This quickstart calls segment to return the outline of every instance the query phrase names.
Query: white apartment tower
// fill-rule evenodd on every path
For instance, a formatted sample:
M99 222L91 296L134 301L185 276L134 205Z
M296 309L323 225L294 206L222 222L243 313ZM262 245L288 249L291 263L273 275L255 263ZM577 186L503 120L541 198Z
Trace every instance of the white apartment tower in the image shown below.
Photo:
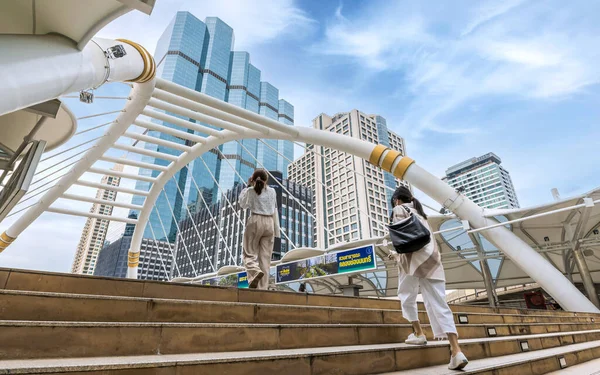
M313 190L313 212L316 218L314 233L314 247L325 248L338 243L385 235L385 226L389 221L390 200L394 189L402 182L390 174L360 158L340 151L314 145L307 145L308 150L299 158L289 165L288 172L290 179ZM339 113L333 116L322 114L313 120L313 127L384 145L405 154L405 146L403 138L388 130L385 118L377 115L368 115L356 110L345 113Z
M93 275L100 250L103 248L110 222L109 220L93 218L87 218L77 249L71 272L79 274ZM104 204L94 203L90 209L90 213L106 215L112 215L113 206ZM96 199L101 199L105 201L116 201L117 192L111 190L97 189ZM119 186L120 182L120 177L106 175L101 178L101 183L112 186ZM119 172L123 171L123 164L115 164L112 170Z
M519 208L519 203L517 197L509 172L501 166L501 159L493 153L489 153L482 156L469 159L453 166L446 170L446 177L442 179L454 188L459 189L470 199L481 207L488 208L502 209L507 208Z

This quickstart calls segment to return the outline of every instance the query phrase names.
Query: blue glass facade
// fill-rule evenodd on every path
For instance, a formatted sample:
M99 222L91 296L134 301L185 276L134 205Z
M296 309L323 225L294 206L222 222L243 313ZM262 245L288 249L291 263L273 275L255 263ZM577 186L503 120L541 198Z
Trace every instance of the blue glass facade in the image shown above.
M261 82L260 87L260 96L259 113L268 118L275 120L279 120L279 90L268 82ZM278 148L278 140L263 140L264 143L259 141L257 147L257 160L258 166L270 170L278 170L278 154L273 150Z
M199 67L197 63L203 57L204 41L208 35L205 24L187 12L178 12L159 40L156 51L158 69L157 73L160 77L192 89L196 88L199 72ZM174 241L176 233L176 222L182 219L184 199L189 200L185 195L183 200L178 191L178 185L180 190L188 192L184 188L188 173L185 169L176 174L173 179L165 185L165 194L160 195L156 203L157 210L154 210L150 216L149 224L152 228L147 227L144 234L144 238L153 238L152 233L159 239L169 238ZM182 152L150 143L145 143L145 149L177 156ZM148 135L184 145L185 141L170 135L149 130ZM143 156L141 161L168 166L168 161L147 156ZM138 181L135 189L149 191L150 183ZM158 176L158 171L140 169L139 174L154 177ZM192 131L158 120L151 120L162 125L184 131ZM143 204L144 197L134 197L133 204ZM183 118L182 116L168 113L176 117Z
M287 178L288 170L288 166L294 158L294 146L293 142L284 140L277 140L277 146L278 152L285 156L284 157L278 156L277 160L278 160L277 170L283 171L283 178ZM279 121L287 125L293 126L294 122L294 106L285 100L279 99L278 112Z
M158 41L155 57L158 76L162 78L282 122L293 126L293 106L284 100L280 100L278 89L269 83L261 82L261 71L251 64L249 52L234 51L234 30L217 17L208 17L203 22L188 12L178 12ZM178 223L188 215L188 209L192 214L218 202L220 194L235 186L242 179L247 181L257 164L256 159L268 169L281 172L287 177L287 162L271 149L258 148L262 144L256 140L245 140L241 143L249 150L245 151L237 142L230 142L208 152L175 175L165 187L165 191L159 197L144 234L144 238L153 238L152 231L158 240L167 237L174 243ZM289 142L268 141L271 146L283 153L288 159L293 159L293 145ZM144 147L149 150L175 155L179 155L181 151L146 143ZM183 144L187 141L165 134L149 131L148 135ZM168 166L168 161L143 156L141 161ZM152 121L162 125L188 132L194 132L159 120ZM140 169L140 175L157 177L158 171ZM151 184L137 181L136 189L148 191ZM134 197L133 204L143 204L144 197ZM194 122L187 118L170 113L168 114ZM217 188L216 180L221 189Z
M249 110L254 112L258 112L258 97L260 85L260 71L250 64L250 55L246 52L233 51L230 57L230 68L228 78L229 86L227 102ZM256 165L256 163L252 155L256 155L257 140L252 139L240 141L244 147L243 149L238 142L231 142L227 143L222 146L223 156L228 161L222 161L220 167L220 176L219 183L223 191L229 190L237 183L244 182L252 173ZM244 181L240 181L240 176L244 177Z
M380 116L376 116L375 119L377 128L378 136L378 140L379 144L392 148L391 147L386 119ZM388 172L384 172L384 180L386 186L392 189L396 189L396 182L395 178L392 174ZM393 194L393 190L386 189L388 211L392 210L391 200Z

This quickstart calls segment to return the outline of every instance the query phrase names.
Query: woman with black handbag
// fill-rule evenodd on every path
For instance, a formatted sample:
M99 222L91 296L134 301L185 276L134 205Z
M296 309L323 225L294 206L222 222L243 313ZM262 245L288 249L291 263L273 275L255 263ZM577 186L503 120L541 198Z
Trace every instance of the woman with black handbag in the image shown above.
M394 248L388 256L396 261L398 268L398 295L401 302L402 314L413 326L414 333L410 334L405 343L415 345L424 345L428 343L418 318L417 297L420 289L435 339L448 339L451 347L451 358L448 368L452 370L462 369L469 363L458 343L458 336L452 313L446 301L445 276L437 244L427 222L427 217L420 202L414 197L408 188L401 186L394 193L392 199L393 212L391 218L392 223L389 227L390 235Z

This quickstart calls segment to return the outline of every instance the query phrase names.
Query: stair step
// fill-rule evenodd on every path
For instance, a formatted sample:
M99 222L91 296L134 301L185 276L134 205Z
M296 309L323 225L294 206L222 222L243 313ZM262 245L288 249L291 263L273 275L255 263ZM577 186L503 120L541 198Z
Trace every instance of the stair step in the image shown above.
M134 280L67 274L0 268L0 289L16 291L22 291L109 296L183 300L234 302L261 304L270 304L306 306L320 306L400 310L400 304L398 300L306 294L288 292L266 291L172 283L154 281ZM511 314L525 314L546 315L556 317L586 317L599 318L600 314L578 313L559 311L531 310L524 310L503 308L495 309L477 306L451 305L451 309L456 312L469 312ZM420 309L424 309L422 303Z
M600 341L594 341L531 352L508 355L497 358L487 358L470 361L467 367L461 374L509 375L513 374L526 375L555 373L562 375L572 374L585 375L585 372L570 372L569 367L574 365L573 369L579 364L585 364L594 358L600 357ZM430 367L405 371L388 372L380 375L457 375L457 371L449 370L446 365L439 365ZM563 358L568 369L557 371L561 369L560 358ZM598 373L598 367L596 367L596 373Z
M276 304L181 300L135 297L118 297L77 294L0 290L0 320L88 321L155 322L226 323L333 323L337 324L370 323L388 324L407 323L399 309L386 309L308 306ZM574 316L564 317L535 314L535 309L525 314L501 314L456 311L453 318L457 324L463 324L466 316L468 324L538 323L594 323L596 318L584 316ZM422 310L418 317L425 324L429 322L427 314Z
M35 358L133 355L191 353L250 350L266 350L349 345L366 345L402 342L412 331L410 324L236 324L210 323L154 323L86 322L0 321L0 335L4 343L0 346L0 358ZM499 337L549 333L593 331L589 335L599 335L595 330L600 329L600 324L566 324L543 323L518 325L506 324L493 326ZM456 327L460 337L466 339L487 338L487 325L464 325ZM429 326L423 325L428 338L433 336Z
M557 371L552 371L546 375L600 375L600 358L594 359L587 362L582 363Z
M129 374L137 370L144 373L185 374L211 373L216 374L268 374L280 372L293 375L344 374L348 375L382 373L412 375L436 375L457 374L445 368L450 357L448 342L433 342L423 348L401 344L391 344L276 350L215 353L172 354L110 357L19 360L0 360L0 374L60 373L81 371L87 374L99 373L106 374ZM579 332L571 332L560 335L551 334L469 340L460 340L465 352L471 361L464 374L482 374L497 370L494 374L509 374L504 370L520 366L519 374L541 374L540 369L554 370L558 364L557 356L564 356L568 367L600 356L600 340L581 343L573 339L574 344L559 343L561 337L587 335ZM527 340L531 351L522 353L518 341ZM535 372L520 371L535 365ZM588 334L596 335L597 331Z

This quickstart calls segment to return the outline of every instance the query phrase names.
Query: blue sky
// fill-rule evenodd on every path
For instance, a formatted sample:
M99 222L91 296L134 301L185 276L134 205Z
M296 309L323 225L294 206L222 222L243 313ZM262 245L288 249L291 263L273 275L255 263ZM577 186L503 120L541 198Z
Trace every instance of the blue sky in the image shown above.
M295 105L296 125L309 127L312 119L322 112L330 114L355 109L384 116L390 128L405 138L408 154L432 173L441 176L447 167L471 157L495 151L511 174L522 207L551 201L550 189L556 187L564 197L586 192L600 185L600 105L600 25L596 17L600 12L600 1L569 1L378 1L258 0L252 1L158 0L152 16L130 12L99 32L100 37L132 39L153 51L159 36L178 10L189 10L199 18L218 16L235 29L235 49L250 51L252 63L262 70L262 77L280 89L280 96ZM79 218L64 218L66 233L52 236L63 238L51 257L34 251L32 241L18 240L0 259L0 265L68 271L74 253L84 220ZM45 214L37 225L23 234L39 238L54 229L51 215ZM103 102L87 107L73 100L68 103L78 115L102 111ZM127 95L128 87L111 85L100 90L115 95ZM83 120L79 126L84 129L102 122Z
M126 24L134 24L130 37L154 49L157 37L177 10L189 10L198 17L219 16L235 29L236 49L250 51L254 64L262 70L264 77L280 89L280 95L295 105L296 125L307 126L321 111L329 114L354 108L386 117L390 128L406 139L408 153L431 172L441 176L446 168L465 159L492 151L498 154L512 175L522 206L543 203L551 198L550 189L556 186L563 196L578 194L600 185L597 149L600 144L599 107L600 81L600 29L597 20L600 3L593 1L474 1L435 2L395 1L224 1L217 3L206 1L167 1L161 0L149 20L142 15L125 16L102 32L108 36L118 37ZM157 25L151 33L145 32L150 24Z

